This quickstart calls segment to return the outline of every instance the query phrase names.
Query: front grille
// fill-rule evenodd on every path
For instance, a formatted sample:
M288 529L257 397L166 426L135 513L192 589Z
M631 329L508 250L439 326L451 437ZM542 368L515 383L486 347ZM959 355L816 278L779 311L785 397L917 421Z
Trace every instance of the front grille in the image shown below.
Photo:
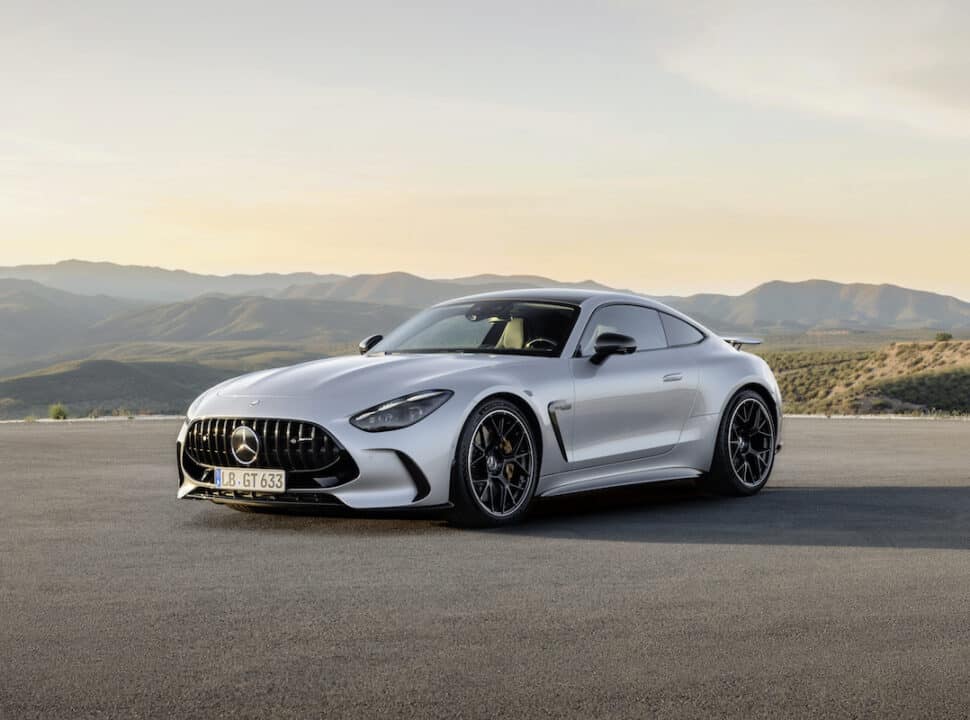
M196 465L215 467L248 467L281 469L290 472L318 473L342 464L353 462L344 450L328 432L316 424L286 419L244 418L208 418L194 421L185 436L185 453ZM260 440L257 455L252 463L245 465L236 460L232 452L230 439L233 431L243 425L252 428Z

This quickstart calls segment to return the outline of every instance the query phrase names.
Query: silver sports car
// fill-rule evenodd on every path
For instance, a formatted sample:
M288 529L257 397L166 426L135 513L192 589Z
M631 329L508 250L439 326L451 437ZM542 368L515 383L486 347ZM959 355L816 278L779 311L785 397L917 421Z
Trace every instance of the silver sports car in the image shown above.
M734 495L753 495L767 483L780 447L782 397L766 362L739 349L752 340L722 338L674 309L642 297L620 293L557 289L491 293L447 301L422 312L384 337L375 334L360 343L360 356L337 357L240 376L210 389L193 402L177 439L179 498L206 499L242 510L337 505L356 509L447 508L453 520L461 525L494 526L521 520L535 498L636 483L697 478L716 491Z

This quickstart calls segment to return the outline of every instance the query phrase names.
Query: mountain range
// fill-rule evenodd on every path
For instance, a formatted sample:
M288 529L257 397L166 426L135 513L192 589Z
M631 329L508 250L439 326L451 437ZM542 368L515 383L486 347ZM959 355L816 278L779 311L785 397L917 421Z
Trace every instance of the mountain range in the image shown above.
M55 264L0 267L0 277L33 281L51 288L82 295L102 294L121 298L154 302L168 302L187 299L208 293L245 294L264 295L280 291L293 285L324 282L337 279L341 276L309 273L238 275L216 276L144 266L129 266L106 262L93 262L77 260L65 260Z
M201 274L155 267L118 265L114 263L66 260L55 264L0 267L0 278L29 280L61 291L83 295L106 295L124 299L159 303L186 300L207 294L246 295L352 300L418 307L457 295L495 290L543 286L569 286L604 289L604 285L589 280L572 283L565 283L537 276L478 275L448 280L432 280L401 272L348 276L307 272L284 274L269 273L248 275L238 274L222 276Z
M308 273L216 276L161 269L72 260L50 265L0 267L0 417L43 411L36 398L71 396L76 407L93 409L129 396L132 406L157 411L177 406L214 376L352 351L358 340L371 333L388 331L420 308L448 298L493 290L566 285L608 290L597 282L564 283L537 276L480 275L450 279L429 279L402 272L348 276ZM797 282L770 281L738 296L715 294L657 298L720 332L741 332L775 336L852 333L902 338L926 336L939 329L970 337L970 303L952 297L890 285L844 284L821 280ZM131 395L140 378L158 391ZM29 402L15 395L22 392L35 399ZM165 373L178 373L184 382Z
M801 282L767 282L739 296L703 294L686 297L669 297L660 299L717 330L741 330L795 332L841 329L868 331L927 329L970 330L970 303L948 296L886 284L844 284L822 280L809 280Z

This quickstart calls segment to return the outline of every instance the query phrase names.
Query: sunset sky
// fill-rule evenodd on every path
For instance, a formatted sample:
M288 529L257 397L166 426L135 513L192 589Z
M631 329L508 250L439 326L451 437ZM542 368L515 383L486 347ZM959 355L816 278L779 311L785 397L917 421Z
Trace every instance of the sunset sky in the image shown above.
M487 272L544 274L563 280L590 278L655 294L745 290L764 280L821 277L844 281L889 282L970 297L970 3L964 2L503 2L68 2L7 0L0 7L0 265L48 262L74 257L220 273L305 270L348 273L402 270L437 277Z

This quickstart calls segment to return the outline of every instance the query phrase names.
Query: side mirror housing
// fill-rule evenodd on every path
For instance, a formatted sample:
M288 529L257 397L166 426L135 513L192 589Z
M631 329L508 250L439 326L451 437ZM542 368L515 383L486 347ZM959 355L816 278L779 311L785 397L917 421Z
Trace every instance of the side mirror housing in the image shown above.
M361 355L368 353L373 347L383 339L383 335L376 334L367 337L360 342L358 346L358 349Z
M597 336L594 343L594 353L590 359L592 363L598 365L603 363L610 355L619 354L625 355L634 353L637 348L635 339L629 336L618 333L605 332Z

